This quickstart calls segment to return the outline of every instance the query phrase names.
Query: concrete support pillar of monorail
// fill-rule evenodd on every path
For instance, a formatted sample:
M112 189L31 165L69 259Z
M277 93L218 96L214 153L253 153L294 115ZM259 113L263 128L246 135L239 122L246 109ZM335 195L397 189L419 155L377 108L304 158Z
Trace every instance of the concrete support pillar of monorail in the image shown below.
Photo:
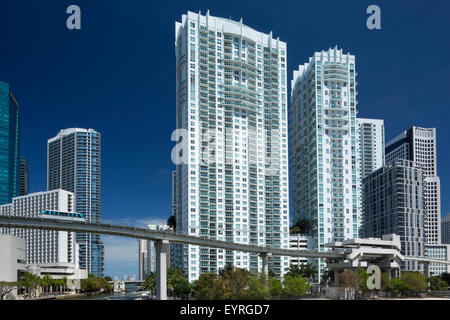
M333 270L334 274L334 285L335 287L339 287L339 278L340 270L336 269Z
M424 274L427 279L430 277L430 263L428 262L424 262Z
M169 240L161 240L155 242L156 256L156 300L167 300L167 256L169 253Z
M271 256L271 254L269 253L261 253L260 256L262 259L262 270L264 275L267 276L269 275L269 259Z

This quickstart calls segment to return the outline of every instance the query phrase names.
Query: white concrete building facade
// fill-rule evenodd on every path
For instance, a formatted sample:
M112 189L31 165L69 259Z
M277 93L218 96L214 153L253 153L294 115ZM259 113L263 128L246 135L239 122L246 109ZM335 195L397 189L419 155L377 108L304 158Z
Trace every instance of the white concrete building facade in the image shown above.
M11 234L26 240L26 260L27 264L64 262L69 263L78 264L78 249L75 242L75 236L73 232L49 230L6 228L0 228L1 234ZM4 215L34 217L41 217L43 210L59 211L66 212L73 212L74 197L73 193L63 190L54 190L51 191L32 193L25 196L15 197L12 203L0 206L0 214Z
M366 176L371 174L374 171L385 165L385 139L384 120L376 119L357 118L358 132L358 140L360 163L361 180Z
M25 240L16 236L12 235L4 234L0 234L0 282L15 282L20 280L21 274L26 271L26 245ZM15 289L5 298L10 299L14 299L15 296L17 296L17 289Z
M303 234L292 234L291 232L289 240L289 249L294 250L310 250L311 237ZM309 263L307 258L299 257L290 257L290 266L296 266L300 267L300 265Z
M303 219L310 220L312 228L310 232L312 249L323 251L328 250L324 247L325 243L358 237L360 219L360 173L358 163L358 136L356 119L357 103L355 56L346 54L336 47L327 51L317 52L293 74L291 100L289 115L290 125L290 145L291 191L294 222ZM314 262L319 272L319 281L325 269L325 263L314 258Z
M425 245L425 257L433 259L443 260L450 261L450 244L436 244L432 245ZM450 273L450 264L444 264L430 263L429 268L429 272L430 276L438 276L443 273Z
M208 11L205 15L189 12L175 26L176 35L175 39L177 92L177 111L176 128L186 133L181 142L180 134L175 138L186 147L178 154L183 157L183 163L177 163L176 180L176 209L177 231L193 235L240 243L274 247L287 248L289 239L287 85L286 81L287 57L286 44L272 35L259 32L238 21L211 16ZM176 264L183 269L191 281L198 279L200 274L209 272L216 273L228 263L252 271L261 271L262 259L255 254L187 245L177 247ZM288 257L273 257L270 262L272 271L280 277L289 263Z

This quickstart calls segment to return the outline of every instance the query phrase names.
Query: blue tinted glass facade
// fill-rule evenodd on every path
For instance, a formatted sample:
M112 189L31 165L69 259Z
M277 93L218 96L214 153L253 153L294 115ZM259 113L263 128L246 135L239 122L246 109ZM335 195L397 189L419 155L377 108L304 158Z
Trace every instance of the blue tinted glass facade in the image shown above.
M10 90L9 84L0 81L0 205L2 204L11 203L13 197L19 196L20 190L20 118L20 114L19 107Z
M49 140L48 145L48 190L59 189L59 188L73 192L75 195L75 204L76 212L84 215L86 221L100 223L101 159L101 137L99 133L91 129L90 130L74 128L63 130L56 137ZM104 270L104 248L99 235L83 233L76 233L76 241L79 246L79 267L88 271L96 276L103 276Z

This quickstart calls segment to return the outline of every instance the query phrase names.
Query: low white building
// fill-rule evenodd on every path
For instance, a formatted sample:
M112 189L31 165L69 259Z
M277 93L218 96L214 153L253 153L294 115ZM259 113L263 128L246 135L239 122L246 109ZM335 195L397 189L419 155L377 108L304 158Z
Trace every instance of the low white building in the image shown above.
M25 240L16 236L12 235L0 235L0 281L9 282L15 282L19 280L22 273L26 271L26 247ZM17 290L13 290L10 295L5 298L9 299L14 299L17 295Z
M425 245L425 257L432 259L434 259L450 261L450 244L435 244L431 245ZM443 273L450 273L450 264L444 264L430 263L429 268L429 276L437 276Z
M89 271L77 268L74 264L62 262L58 262L54 263L32 264L27 265L26 271L30 273L34 274L40 277L44 277L47 275L54 279L60 279L67 278L67 289L74 292L78 292L81 288L81 279L88 279L88 272Z

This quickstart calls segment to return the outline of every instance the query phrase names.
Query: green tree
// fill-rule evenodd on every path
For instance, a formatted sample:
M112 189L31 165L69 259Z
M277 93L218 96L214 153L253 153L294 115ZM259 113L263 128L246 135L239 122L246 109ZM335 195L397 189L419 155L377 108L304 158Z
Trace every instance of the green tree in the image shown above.
M219 275L222 276L226 273L228 273L232 272L234 268L233 269L233 265L229 262L228 261L225 265L225 267L219 270Z
M105 278L104 276L105 280L110 281L112 281L112 278L109 276L105 276Z
M26 272L24 272L21 277L19 281L20 286L24 288L25 288L26 295L30 298L34 298L36 289L39 287L40 278L37 276L33 274Z
M271 277L269 281L269 292L271 296L280 296L281 294L282 284L281 286L281 281L275 278Z
M268 280L265 275L261 274L253 274L248 277L248 287L245 294L245 299L256 300L265 300L269 298L269 291Z
M397 293L404 294L405 294L411 290L410 286L400 279L398 278L392 278L390 282L390 288L394 293L399 294Z
M105 278L92 276L88 276L88 278L86 279L82 279L81 282L81 291L84 292L89 292L89 293L101 291L111 292L112 288L110 284ZM61 281L58 285L58 287L62 285Z
M54 281L51 276L47 274L42 278L40 280L40 284L43 289L44 293L48 294L51 293L52 293L52 288Z
M300 231L301 229L296 225L292 226L290 229L290 233L293 234L297 234L301 233Z
M205 274L201 274L198 280L194 283L192 291L193 296L198 300L219 300L224 299L225 287L223 283L220 278L215 274L207 273Z
M430 282L430 289L433 291L446 291L448 290L448 286L447 282L438 277L431 277L427 280Z
M183 273L181 269L168 268L167 281L168 288L172 291L172 292L174 296L182 298L185 298L190 294L191 290L191 286L188 279L187 278Z
M309 284L308 284L306 279L300 276L293 276L285 275L283 282L283 286L281 292L282 296L287 297L299 297L305 295L309 287Z
M0 281L0 300L4 300L10 293L11 292L19 286L19 283L17 282L10 282Z
M444 273L440 275L441 279L445 281L449 287L450 285L450 273Z
M361 268L360 270L359 268L358 278L359 276L359 289L361 294L364 295L370 291L368 287L367 286L367 280L370 276L370 275L366 270Z
M331 285L333 282L334 284L334 271L330 269L328 269L323 273L322 280L322 284L326 284Z
M294 277L299 276L303 276L303 275L302 271L298 265L295 265L291 264L287 273L285 274L288 276Z
M297 233L303 234L307 234L309 231L311 224L309 220L307 219L303 219L298 221L290 228L290 233L299 234Z
M390 289L391 283L391 281L388 273L386 272L382 272L381 275L381 289L382 291L386 291Z
M409 287L410 291L414 292L425 291L427 287L426 277L421 273L416 271L414 272L406 271L401 273L401 280Z
M144 281L143 285L143 289L149 291L155 292L156 290L156 274L154 273L150 273L146 278Z
M225 296L224 294L225 299L240 300L245 296L245 291L248 285L249 272L245 270L237 268L223 274L222 278L225 288Z
M314 280L317 270L313 265L309 264L301 264L300 267L297 265L292 265L292 263L287 274L288 275L293 277L300 276L304 277L308 279L312 279Z
M311 279L314 281L317 271L317 270L312 264L308 264L308 263L306 264L302 264L300 268L301 272L304 278Z

